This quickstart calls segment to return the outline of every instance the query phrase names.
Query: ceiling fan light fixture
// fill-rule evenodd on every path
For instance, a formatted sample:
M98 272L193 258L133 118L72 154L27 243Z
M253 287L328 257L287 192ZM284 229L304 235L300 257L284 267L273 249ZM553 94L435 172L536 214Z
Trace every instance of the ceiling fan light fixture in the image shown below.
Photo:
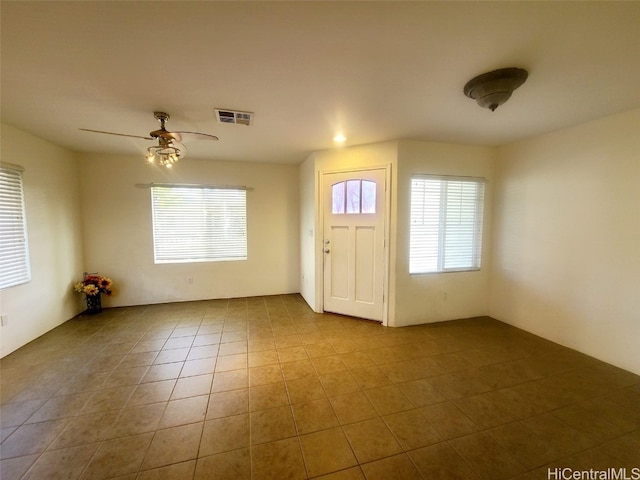
M160 145L148 147L146 158L149 163L157 163L161 166L169 167L177 162L183 155L181 150L170 142L162 142L161 140Z
M464 94L468 97L474 99L481 107L489 109L493 111L498 107L506 102L511 96L514 90L522 85L528 77L528 72L524 69L512 67L500 69L485 73L470 80L464 87Z
M155 164L156 162L161 166L169 168L180 159L185 157L187 152L186 147L182 144L183 138L189 139L218 140L217 136L211 134L191 131L177 131L171 132L167 130L165 125L171 116L164 112L156 111L153 116L160 122L160 128L149 133L149 136L132 135L93 129L80 128L80 130L97 133L150 140L157 140L158 144L147 148L147 152L145 156L146 161L150 164Z

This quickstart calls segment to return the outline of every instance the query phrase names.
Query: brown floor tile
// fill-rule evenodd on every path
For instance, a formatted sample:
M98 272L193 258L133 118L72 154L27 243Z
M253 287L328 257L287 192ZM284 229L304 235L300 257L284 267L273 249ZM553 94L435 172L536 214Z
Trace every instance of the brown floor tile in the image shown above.
M224 356L218 358L216 363L215 370L217 372L221 372L235 370L246 369L248 365L248 358L247 354L233 354Z
M287 380L286 385L287 391L291 404L300 403L305 403L316 399L325 398L326 396L323 386L319 379L314 375L291 380Z
M108 435L108 438L124 437L151 431L155 431L158 427L166 407L166 402L126 408L121 411L116 421Z
M141 472L136 478L136 480L178 480L191 479L195 470L196 460L192 460L190 461L184 462Z
M118 476L137 472L141 464L147 450L154 436L154 433L144 433L144 434L128 437L108 440L100 444L98 449L80 478L82 480L101 480Z
M343 426L343 430L360 464L365 463L395 454L399 453L403 450L381 418L376 418L356 423Z
M249 412L249 389L239 389L210 394L206 417L207 420L229 416L243 414Z
M257 445L251 447L251 478L255 479L274 480L288 479L293 480L303 479L307 478L303 459L298 439L293 438Z
M323 341L309 344L304 347L309 358L313 358L329 356L335 355L337 353L332 345L327 341Z
M210 323L205 324L203 320L203 324L199 327L197 335L203 335L221 333L223 329L223 325L221 324L208 324Z
M354 392L352 393L331 397L330 396L329 400L339 421L342 425L346 424L359 422L368 419L377 417L378 414L369 400L363 392Z
M339 356L348 369L354 369L368 367L376 365L371 356L367 352L361 351L345 353Z
M386 415L397 412L411 409L415 407L411 401L405 396L397 386L393 385L390 385L363 391L376 410L381 415Z
M521 396L511 390L505 389L501 389L472 396L453 400L454 404L473 421L480 426L486 428L508 423L524 418L535 415L536 411L528 409L526 402Z
M480 478L491 478L497 480L510 478L525 471L514 456L516 453L500 445L491 437L487 434L482 432L451 440L448 442Z
M307 470L310 477L314 477L344 469L356 465L357 461L344 433L341 428L334 428L300 436L300 440Z
M248 365L250 368L278 364L279 362L278 352L274 349L266 348L262 348L258 350L255 350L255 344L253 344L253 348L249 348L248 359Z
M162 381L162 380L177 379L183 367L184 363L182 362L175 362L173 363L167 363L159 365L152 365L147 371L141 382L142 383Z
M296 436L296 430L290 405L283 406L264 410L254 411L250 412L250 435L251 445L266 443L291 437Z
M244 414L205 421L199 455L204 456L212 455L241 448L247 448L250 444L250 427L248 414Z
M0 412L0 423L1 427L18 426L23 423L37 411L47 402L47 399L37 399L28 401L2 404Z
M40 456L37 454L0 460L0 479L16 480L20 479L23 475L36 460Z
M4 440L9 436L19 427L18 426L14 426L10 427L0 428L0 443L5 441Z
M93 444L85 445L50 451L43 453L33 465L22 479L27 480L39 480L45 478L49 480L72 478L78 478L97 450L99 445L97 442Z
M298 294L107 309L98 317L72 319L0 361L1 478L66 478L130 480L234 478L322 478L336 480L412 478L486 480L530 480L547 478L547 468L568 467L580 469L636 466L640 444L640 377L486 317L401 328L383 328L379 324L336 315L313 313Z
M171 333L170 338L176 338L192 336L196 334L198 330L198 326L188 326L180 327L180 326L175 328L173 332Z
M378 366L380 369L392 383L404 383L422 378L424 375L420 368L416 365L414 361L403 361L401 362L385 363Z
M43 452L68 423L67 419L54 420L31 424L26 424L19 427L2 443L0 451L0 458L4 459L28 455L36 453Z
M57 396L50 399L25 422L28 423L33 423L75 416L80 409L84 406L91 396L91 392L77 394Z
M352 467L347 469L339 471L318 477L314 477L318 480L365 480L365 478L360 467Z
M193 342L192 347L202 346L207 345L217 345L221 343L221 333L210 333L208 334L198 334L195 338Z
M445 439L450 439L474 433L480 429L476 424L451 402L448 402L424 407L420 410L430 422L438 433Z
M135 345L131 351L131 353L138 353L157 352L161 350L166 340L162 339L156 339L154 340L143 340L139 342Z
M342 371L340 372L332 373L320 376L319 379L327 396L334 396L348 393L358 391L361 389L354 377L349 371Z
M339 422L334 412L330 402L325 398L305 403L294 404L292 407L298 433L303 434L338 426Z
M179 377L188 377L208 374L212 374L214 371L216 363L216 358L204 358L206 359L191 360L184 362L184 365L180 373Z
M429 378L429 382L447 399L454 399L490 391L493 388L489 381L479 376L478 370L464 370L466 371L455 372Z
M306 350L304 346L298 345L287 347L281 347L281 342L280 344L276 338L276 345L278 345L277 351L280 363L285 363L303 360L309 358Z
M422 480L422 476L413 464L409 457L405 454L401 454L361 465L367 480Z
M114 424L120 412L114 411L105 413L89 414L75 417L71 419L64 429L51 445L51 448L56 449L98 442L106 439Z
M196 423L164 429L156 431L150 446L144 458L142 469L144 470L180 462L196 459L203 429L203 423Z
M249 371L249 383L251 387L281 382L283 381L283 375L279 364L273 364L250 368Z
M219 351L222 352L222 345L213 344L211 345L195 346L191 347L186 358L187 361L208 358L214 358L218 355ZM240 353L246 353L244 352L237 352Z
M317 376L316 372L310 360L302 360L300 361L282 363L281 366L284 377L286 381L296 380L302 378L309 376Z
M331 355L333 356L320 357L312 358L311 361L318 375L320 376L347 370L347 368L338 355Z
M447 442L444 442L408 452L408 455L416 466L425 479L434 480L477 480L480 478L469 466L463 459Z
M192 336L174 337L168 339L163 345L162 350L168 350L184 348L189 348L191 347L195 337L193 334Z
M238 354L245 354L248 352L247 341L240 341L238 342L224 343L219 346L218 356L222 356Z
M426 379L420 379L409 382L396 384L397 386L404 395L417 407L439 403L445 401L445 397Z
M151 383L145 383L138 385L129 399L128 398L127 406L145 405L146 404L168 401L176 383L176 380L165 380Z
M171 400L209 394L210 393L213 379L213 374L193 376L178 379L171 395Z
M587 449L601 442L601 440L591 438L568 425L550 414L541 415L522 420L519 423L525 427L531 433L533 438L536 438L549 444L559 456L569 455L579 451Z
M194 480L251 480L251 461L249 449L240 449L232 451L221 453L220 454L198 458Z
M289 398L283 381L279 382L249 388L249 405L250 411L254 411L266 409L289 404Z
M177 349L163 350L159 352L159 353L154 361L154 365L182 362L186 360L189 353L190 348L179 348Z
M338 338L336 339L329 339L329 341L332 345L337 354L344 354L357 352L363 350L359 343L355 340L350 340L342 338Z
M120 409L125 405L136 387L136 385L132 385L123 387L103 389L95 392L92 395L79 412L81 414L92 413L96 413Z
M360 387L364 389L369 389L382 386L389 385L392 383L385 373L377 366L370 366L355 369L351 369L351 373Z
M392 414L382 418L386 424L405 451L411 450L436 443L442 440L442 438L423 414L417 409Z
M188 424L192 423L201 422L205 419L209 397L207 394L201 396L191 397L169 401L167 404L159 424L159 428L165 428Z
M220 372L214 373L212 392L217 392L240 389L248 387L248 371L244 370L234 370L236 371Z

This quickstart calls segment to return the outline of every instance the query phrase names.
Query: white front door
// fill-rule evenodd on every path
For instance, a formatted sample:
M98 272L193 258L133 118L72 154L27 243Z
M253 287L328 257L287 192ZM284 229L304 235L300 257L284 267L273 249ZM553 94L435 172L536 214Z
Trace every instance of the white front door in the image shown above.
M384 319L385 248L386 169L373 169L339 173L323 173L323 228L324 284L323 307L324 311L342 314L380 321Z

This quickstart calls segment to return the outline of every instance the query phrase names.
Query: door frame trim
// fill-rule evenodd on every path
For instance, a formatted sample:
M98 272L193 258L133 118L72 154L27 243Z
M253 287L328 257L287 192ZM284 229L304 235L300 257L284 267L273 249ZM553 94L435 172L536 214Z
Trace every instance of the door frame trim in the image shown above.
M316 231L321 233L316 238L316 264L321 267L316 269L316 302L320 312L324 313L324 256L322 252L324 235L324 197L325 175L336 174L354 173L373 170L384 170L385 183L384 200L385 207L384 218L384 229L383 233L384 239L383 266L383 315L382 326L388 326L389 316L389 279L390 257L390 235L391 203L391 180L392 164L388 164L365 166L353 168L318 170L316 208Z

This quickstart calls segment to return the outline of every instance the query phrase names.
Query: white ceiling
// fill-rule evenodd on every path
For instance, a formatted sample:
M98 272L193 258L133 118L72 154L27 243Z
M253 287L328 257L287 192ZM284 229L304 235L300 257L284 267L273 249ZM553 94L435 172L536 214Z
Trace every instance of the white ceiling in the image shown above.
M77 152L141 153L152 142L78 131L78 127L142 135L159 127L151 112L158 109L171 114L168 130L196 130L220 136L220 142L193 142L186 144L191 157L221 160L298 163L312 151L333 147L332 136L342 130L351 145L406 138L479 145L500 145L640 106L640 2L365 2L232 2L1 1L1 87L2 121ZM528 69L530 79L495 113L481 108L462 94L464 84L475 75L511 65ZM256 112L251 127L217 124L213 109L217 107Z

